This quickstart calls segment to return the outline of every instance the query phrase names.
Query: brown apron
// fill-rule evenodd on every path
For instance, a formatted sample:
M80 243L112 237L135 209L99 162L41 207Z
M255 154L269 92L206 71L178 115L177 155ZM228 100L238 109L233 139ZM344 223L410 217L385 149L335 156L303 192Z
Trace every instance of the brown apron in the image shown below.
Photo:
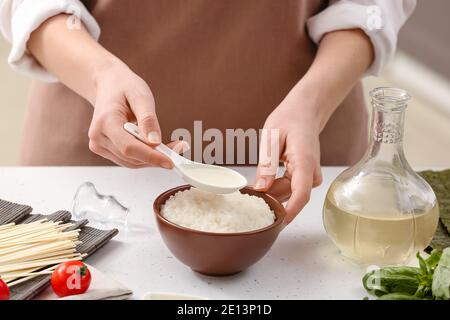
M183 128L193 131L194 120L203 120L202 129L217 128L224 132L226 128L262 128L267 117L308 69L315 55L316 47L307 34L306 20L326 7L327 1L311 0L285 1L261 0L223 1L197 0L136 0L132 1L96 0L84 2L99 24L102 30L100 43L123 61L149 84L155 97L158 118L163 132L163 141L167 142L174 129ZM109 161L94 154L88 149L88 132L93 110L88 102L61 84L46 84L36 81L32 88L23 137L21 161L23 165L111 165ZM367 138L367 114L360 84L353 90L333 115L320 137L322 165L344 165L357 161L365 150Z

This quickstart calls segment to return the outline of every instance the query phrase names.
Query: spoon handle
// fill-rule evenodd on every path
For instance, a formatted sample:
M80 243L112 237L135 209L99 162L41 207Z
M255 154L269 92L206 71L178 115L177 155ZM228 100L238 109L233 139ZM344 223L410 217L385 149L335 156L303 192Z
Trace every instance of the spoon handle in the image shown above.
M158 151L169 157L174 163L177 166L184 163L190 163L191 161L183 157L165 145L165 144L162 143L157 146L154 148ZM138 128L134 123L128 122L123 126L126 131L144 143L148 144L147 143L141 136Z
M183 157L171 149L166 145L162 143L157 146L154 148L158 151L164 154L170 158L173 162L175 166L177 166L184 163L190 163L191 161Z

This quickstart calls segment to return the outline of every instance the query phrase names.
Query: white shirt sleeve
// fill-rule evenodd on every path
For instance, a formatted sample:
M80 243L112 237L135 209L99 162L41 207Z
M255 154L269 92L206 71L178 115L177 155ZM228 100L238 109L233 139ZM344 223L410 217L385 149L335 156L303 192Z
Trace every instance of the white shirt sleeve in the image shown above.
M28 51L26 45L31 33L41 25L44 21L53 16L63 13L69 14L67 25L68 28L76 28L82 22L86 27L89 32L97 41L100 35L100 29L96 21L84 6L79 0L0 0L0 30L6 39L11 43L12 47L8 58L8 62L14 70L40 80L48 82L57 82L58 80L41 66L36 60Z
M374 50L375 55L373 64L365 74L372 75L379 75L384 65L391 59L394 54L396 49L398 32L415 8L416 0L333 0L327 8L307 21L308 32L313 41L318 44L324 35L329 32L339 30L359 28L363 30L371 40Z

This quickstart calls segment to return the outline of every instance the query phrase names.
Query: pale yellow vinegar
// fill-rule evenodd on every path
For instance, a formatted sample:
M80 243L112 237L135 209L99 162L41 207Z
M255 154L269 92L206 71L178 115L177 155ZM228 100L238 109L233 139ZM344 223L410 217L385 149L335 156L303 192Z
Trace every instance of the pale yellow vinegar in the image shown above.
M428 211L417 214L400 216L396 213L391 215L387 212L380 217L374 216L365 216L359 213L346 212L337 207L329 192L325 201L323 213L324 225L329 235L344 255L359 262L369 264L395 264L405 262L411 255L427 247L431 240L437 227L439 216L439 210L437 204Z

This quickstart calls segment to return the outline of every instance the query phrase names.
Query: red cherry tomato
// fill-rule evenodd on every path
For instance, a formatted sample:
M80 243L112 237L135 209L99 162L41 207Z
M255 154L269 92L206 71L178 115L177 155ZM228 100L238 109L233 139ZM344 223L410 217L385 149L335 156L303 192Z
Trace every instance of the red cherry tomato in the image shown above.
M51 285L54 291L57 295L61 297L81 294L87 291L90 285L91 281L91 276L90 272L87 267L83 262L79 261L70 261L61 264L57 266L52 275L51 281Z
M1 279L0 280L0 300L9 300L10 296L10 292L8 287L5 282Z

